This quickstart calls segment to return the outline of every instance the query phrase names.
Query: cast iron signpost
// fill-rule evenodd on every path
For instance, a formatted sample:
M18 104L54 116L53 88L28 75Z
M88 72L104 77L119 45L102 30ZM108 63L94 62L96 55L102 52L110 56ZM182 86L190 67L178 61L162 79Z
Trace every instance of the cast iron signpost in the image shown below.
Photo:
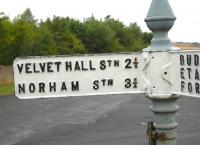
M152 1L149 11L145 20L149 28L153 33L153 38L149 47L143 50L143 52L133 53L110 54L75 56L32 57L17 58L13 63L14 70L15 92L17 97L21 99L39 98L60 97L74 96L115 94L138 93L144 93L153 103L151 109L154 114L154 122L149 124L148 134L150 145L176 145L176 131L177 123L175 117L176 112L180 109L176 104L176 100L182 95L192 96L200 98L200 51L182 51L174 50L168 37L168 32L172 27L176 18L167 0L152 0Z

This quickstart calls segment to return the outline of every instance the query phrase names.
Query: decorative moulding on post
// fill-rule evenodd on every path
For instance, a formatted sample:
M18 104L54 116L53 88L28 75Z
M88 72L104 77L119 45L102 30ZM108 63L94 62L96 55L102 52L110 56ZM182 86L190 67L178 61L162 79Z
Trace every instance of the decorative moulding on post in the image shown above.
M148 27L153 33L153 38L151 42L151 45L147 48L143 50L146 51L167 51L172 50L172 46L171 41L168 37L168 32L173 26L174 22L176 19L175 15L174 15L169 3L168 0L152 0L152 2L146 18L145 17L145 21Z

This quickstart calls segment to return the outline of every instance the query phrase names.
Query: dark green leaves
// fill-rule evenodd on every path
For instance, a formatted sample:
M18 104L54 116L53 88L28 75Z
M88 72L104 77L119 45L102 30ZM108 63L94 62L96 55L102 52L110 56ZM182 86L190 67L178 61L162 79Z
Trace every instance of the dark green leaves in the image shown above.
M140 50L144 48L149 44L152 37L152 33L143 33L140 28L136 23L132 23L128 27L118 20L116 20L109 15L103 19L99 20L92 16L86 19L82 22L78 20L71 18L67 17L65 18L54 16L54 18L43 21L38 22L34 17L30 9L26 9L23 13L19 15L12 21L3 13L0 13L0 64L5 64L3 65L12 64L13 59L19 56L44 55L57 55L91 53L102 53L115 52L136 51Z

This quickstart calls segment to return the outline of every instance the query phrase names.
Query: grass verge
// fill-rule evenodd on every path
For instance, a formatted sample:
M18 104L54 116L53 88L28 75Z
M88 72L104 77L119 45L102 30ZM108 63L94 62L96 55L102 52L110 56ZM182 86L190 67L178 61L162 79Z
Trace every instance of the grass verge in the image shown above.
M12 84L6 84L4 85L0 85L0 96L10 95L14 93L14 85Z

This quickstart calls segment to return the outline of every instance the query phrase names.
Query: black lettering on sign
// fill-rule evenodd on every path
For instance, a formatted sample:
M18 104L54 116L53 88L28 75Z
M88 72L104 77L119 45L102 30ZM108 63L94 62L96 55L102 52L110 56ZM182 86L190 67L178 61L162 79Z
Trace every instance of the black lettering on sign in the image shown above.
M184 56L182 55L180 55L180 65L184 65Z
M192 56L191 55L187 55L187 65L189 65L190 66L192 62Z
M113 79L108 79L108 86L113 86Z
M65 64L66 71L70 70L71 72L72 70L72 65L71 61L66 61Z
M134 78L133 81L133 88L137 88L138 83L137 78Z
M36 69L36 65L37 64L33 63L33 72L35 73L39 73L40 71Z
M64 82L62 82L61 91L64 92L62 91L67 91L66 83Z
M71 90L74 91L79 91L79 82L77 81L73 82L75 81L71 81Z
M43 72L45 71L46 63L39 63L42 73Z
M112 79L100 79L102 80L97 80L93 81L93 88L94 90L98 90L100 87L100 86L104 87L109 86L113 86L114 82L114 80Z
M17 64L18 69L20 74L21 74L24 64Z
M131 78L126 78L125 81L125 86L124 84L125 88L137 88L138 87L137 84L138 86L138 82L137 78L129 79Z
M87 71L88 69L89 68L85 68L84 65L84 61L81 61L81 67L83 71Z
M114 67L119 67L119 60L114 60Z
M60 68L61 62L54 62L56 66L57 70L58 73L60 70Z
M200 94L200 84L199 83L195 83L195 89L197 94Z
M130 88L131 86L131 79L130 78L126 78L125 81L125 88Z
M52 64L54 63L51 62L47 62L47 72L53 72L52 68Z
M181 90L183 93L185 86L185 82L183 81L181 81Z
M28 73L32 73L32 71L30 69L31 63L26 63L25 65L25 69L26 71L24 72Z
M195 53L194 58L194 65L197 66L199 65L199 55L196 55Z
M49 82L49 91L52 92L56 92L56 82Z
M34 83L30 83L29 86L29 91L30 93L34 93L35 91L35 84Z
M102 82L102 86L112 86L113 84L113 79L102 79L101 82Z
M188 72L188 78L191 79L191 68L187 68Z
M40 93L45 92L45 83L41 82L39 84L39 91Z
M92 66L92 61L90 60L89 62L90 70L95 70L97 69Z
M198 69L195 69L195 80L200 80L199 72Z
M192 83L190 81L188 84L188 92L192 93Z
M106 79L102 79L101 81L103 86L106 86Z
M99 81L97 80L96 79L93 83L93 88L94 90L98 90L99 88Z
M25 84L24 83L22 84L18 84L18 90L19 94L24 93L25 93Z
M131 59L125 59L125 64L126 62L125 69L129 69L133 67L129 66L131 65Z
M138 63L139 63L137 59L137 57L136 57L133 63L135 68L138 68Z
M105 70L106 69L106 65L105 62L106 64L105 60L101 60L100 63L100 68L101 70Z
M185 79L184 75L184 71L185 69L184 68L180 68L180 73L181 79Z
M74 70L77 71L77 70L80 71L80 69L81 71L80 66L78 61L75 62L75 66Z
M107 60L109 68L110 66L111 68L112 60Z

